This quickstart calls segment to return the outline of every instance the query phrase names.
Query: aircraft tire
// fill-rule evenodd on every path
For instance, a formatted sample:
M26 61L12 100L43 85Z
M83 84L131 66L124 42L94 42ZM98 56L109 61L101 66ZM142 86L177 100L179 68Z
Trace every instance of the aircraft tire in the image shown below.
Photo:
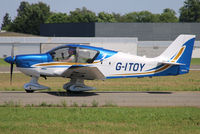
M65 90L68 92L66 93L72 94L76 92L70 90Z
M35 91L33 90L24 90L28 93L33 93Z

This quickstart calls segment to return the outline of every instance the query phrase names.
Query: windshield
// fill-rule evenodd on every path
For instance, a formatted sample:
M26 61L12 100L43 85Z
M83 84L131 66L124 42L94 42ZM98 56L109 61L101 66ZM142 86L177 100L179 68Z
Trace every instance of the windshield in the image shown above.
M64 46L66 47L62 47L52 50L51 52L50 50L50 55L51 55L54 61L65 62L71 62L75 63L73 62L84 63L93 63L93 62L98 55L99 52L98 51L84 48L76 47Z

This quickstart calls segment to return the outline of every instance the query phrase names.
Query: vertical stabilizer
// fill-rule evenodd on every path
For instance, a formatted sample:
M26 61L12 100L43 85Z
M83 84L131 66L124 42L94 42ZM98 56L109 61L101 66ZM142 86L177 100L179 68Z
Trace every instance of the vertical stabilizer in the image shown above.
M191 61L193 48L195 39L195 35L181 35L176 38L176 39L159 57L159 59L163 59L162 60L169 63L180 64L179 74L181 74L189 72L190 64Z

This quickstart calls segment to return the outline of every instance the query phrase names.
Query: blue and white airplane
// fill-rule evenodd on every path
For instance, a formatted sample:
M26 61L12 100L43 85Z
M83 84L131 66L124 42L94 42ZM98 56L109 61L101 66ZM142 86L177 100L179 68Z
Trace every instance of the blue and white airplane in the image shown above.
M5 58L5 61L11 64L11 81L12 79L13 64L16 64L16 67L23 73L31 77L31 81L23 86L26 92L33 92L37 90L46 89L50 88L39 84L38 81L39 77L63 77L71 79L69 83L64 84L63 88L68 91L86 91L95 89L95 88L84 85L84 80L91 80L100 79L100 80L116 78L144 77L165 76L174 75L178 75L188 73L190 68L190 63L195 39L195 35L179 35L176 39L160 56L153 58L149 58L137 56L115 51L102 48L83 45L75 44L71 44L60 46L47 52L43 54L37 54L21 55L13 56L13 49L10 57Z

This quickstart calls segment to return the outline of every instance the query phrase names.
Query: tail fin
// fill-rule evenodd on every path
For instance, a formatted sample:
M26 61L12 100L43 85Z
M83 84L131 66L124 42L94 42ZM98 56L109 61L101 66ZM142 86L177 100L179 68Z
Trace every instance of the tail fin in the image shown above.
M180 65L179 71L179 75L180 74L188 73L189 71L190 65L192 54L195 39L195 35L179 35L176 39L176 40L172 42L172 43L159 57L159 59L161 59L167 63L176 65Z

